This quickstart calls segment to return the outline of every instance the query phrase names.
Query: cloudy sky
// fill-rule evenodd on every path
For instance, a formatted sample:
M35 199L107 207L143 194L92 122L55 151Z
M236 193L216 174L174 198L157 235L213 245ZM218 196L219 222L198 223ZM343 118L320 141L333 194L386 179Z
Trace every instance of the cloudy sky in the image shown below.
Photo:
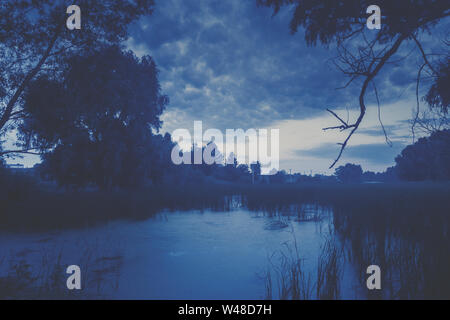
M336 121L325 109L331 108L346 118L355 119L357 115L359 87L358 83L343 90L335 90L344 84L346 79L330 61L337 54L333 47L309 47L304 43L302 30L294 35L290 34L288 24L292 12L288 7L273 18L271 9L256 7L255 1L159 0L153 16L142 20L132 28L128 46L138 55L151 54L159 66L162 89L170 98L170 104L163 117L164 122L163 131L173 132L176 128L193 129L194 120L202 120L204 129L215 128L222 130L229 128L276 128L280 130L280 168L297 172L331 172L328 168L339 151L338 143L343 141L344 134L334 131L322 131L323 127L336 125ZM419 58L414 52L414 44L405 43L400 53L411 53L405 61L388 65L376 80L381 101L381 116L392 144L391 148L387 145L379 123L376 101L368 94L368 112L357 134L353 136L339 164L350 162L360 163L365 170L381 171L394 164L394 159L404 146L412 142L408 123L415 105L415 80ZM429 44L434 41L433 36L422 39Z
M336 131L322 131L323 127L339 124L325 108L332 109L344 118L355 119L358 113L359 83L342 90L335 89L345 84L346 79L334 66L330 60L336 55L335 47L308 47L305 43L302 29L294 35L290 34L288 26L292 12L288 7L273 17L270 9L257 7L255 1L227 0L156 0L156 9L153 15L142 19L130 28L130 38L125 45L139 56L150 54L159 66L162 91L170 97L170 103L163 116L163 132L183 128L193 130L194 120L202 120L204 130L211 128L224 129L275 128L280 130L280 168L295 172L310 173L332 173L327 169L339 152L338 143L343 141L344 135ZM415 105L415 78L420 60L412 43L405 43L399 51L407 56L407 60L389 64L376 80L381 102L381 116L392 144L391 148L387 145L379 123L377 108L372 94L367 97L368 112L359 130L352 138L339 164L349 162L360 163L365 170L381 171L394 164L394 159L404 146L412 142L408 123ZM434 35L422 39L426 44L435 43Z

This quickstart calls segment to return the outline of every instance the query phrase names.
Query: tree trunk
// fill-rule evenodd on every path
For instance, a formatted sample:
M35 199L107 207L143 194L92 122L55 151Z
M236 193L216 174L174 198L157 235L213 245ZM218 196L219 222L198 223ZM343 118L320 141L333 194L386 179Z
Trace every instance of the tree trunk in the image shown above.
M29 83L40 70L42 66L45 62L49 56L58 38L61 31L62 31L62 27L59 27L46 50L44 54L41 58L37 64L33 69L29 71L25 78L15 92L11 99L8 103L6 108L3 114L0 119L0 131L2 130L10 118L14 107L17 101L24 90Z

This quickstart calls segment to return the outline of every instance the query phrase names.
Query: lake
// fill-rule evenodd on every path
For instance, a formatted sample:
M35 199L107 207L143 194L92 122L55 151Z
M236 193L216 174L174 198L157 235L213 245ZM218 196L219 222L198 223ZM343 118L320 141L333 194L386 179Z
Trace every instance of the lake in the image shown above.
M274 191L258 198L250 196L226 199L227 206L218 206L213 210L176 210L145 214L144 206L139 207L143 213L128 219L97 220L95 210L79 213L83 218L72 229L53 228L51 232L0 232L0 298L117 299L413 299L422 298L445 299L450 297L450 219L444 201L425 202L423 198L435 198L438 191L425 193L419 188L404 188L402 201L398 201L398 186L378 190L377 196L384 201L372 196L372 191L361 187L331 201L332 205L303 203L294 190ZM68 277L66 270L69 265L80 266L82 290L68 290L66 284ZM381 290L368 290L365 282L368 278L367 269L371 264L381 267ZM337 193L321 192L321 199ZM92 215L92 219L86 219L88 213ZM293 200L281 198L293 196ZM70 216L72 223L76 217Z
M333 232L329 211L323 210L320 219L300 220L295 216L272 216L239 208L228 212L197 211L169 212L160 213L146 220L136 221L114 221L101 226L72 230L44 233L0 234L1 267L0 278L21 278L25 285L29 284L37 288L48 288L58 297L69 297L73 293L64 288L66 278L65 269L69 265L80 265L82 277L82 290L76 294L89 298L146 299L253 299L280 298L282 294L278 283L282 277L283 257L300 258L303 270L313 282L317 276L318 259L324 244ZM350 264L345 264L342 273L340 297L352 299L360 297L357 288L361 286ZM271 290L267 288L269 272L272 281ZM35 290L30 290L31 297Z

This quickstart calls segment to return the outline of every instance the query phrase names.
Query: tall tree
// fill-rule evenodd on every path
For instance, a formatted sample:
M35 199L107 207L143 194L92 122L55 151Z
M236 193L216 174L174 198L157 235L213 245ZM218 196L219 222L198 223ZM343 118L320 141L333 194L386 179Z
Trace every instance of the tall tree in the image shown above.
M161 126L160 116L168 102L167 96L161 94L155 62L148 56L139 59L131 52L124 52L116 46L95 51L86 56L72 58L67 62L68 68L60 77L60 81L50 80L42 76L31 82L24 96L23 113L25 117L18 127L20 140L24 149L36 149L43 153L51 173L62 183L82 184L92 182L102 187L139 185L147 179L155 176L154 171L161 170L161 157L158 153L163 150L162 144L166 143L167 138L162 139L154 136ZM164 161L168 162L171 152L167 150Z
M339 167L335 169L335 174L339 181L343 182L344 183L352 183L361 182L363 175L363 171L360 165L350 164L352 163L348 163L344 166L339 166Z
M256 0L259 5L273 8L275 15L284 6L290 6L294 9L290 24L290 29L293 34L302 26L305 30L305 39L308 45L315 45L319 42L325 45L336 44L338 53L335 64L349 79L344 88L354 81L359 80L360 84L359 104L360 114L354 123L350 123L331 110L327 109L339 122L338 126L328 127L323 130L336 129L349 132L346 138L342 143L337 157L330 167L331 168L338 162L348 142L360 125L366 113L365 97L368 89L373 88L379 105L378 94L374 80L388 61L392 60L397 55L402 44L407 41L413 42L417 48L417 54L421 56L423 63L418 68L417 83L426 69L430 77L439 78L440 74L436 67L439 62L423 47L420 38L425 32L429 32L444 18L450 16L450 5L449 1L429 0L380 0L376 3L381 9L381 29L374 32L366 27L367 17L366 9L374 2L367 0L342 0L326 1L304 0ZM380 121L384 134L386 135L383 125Z
M421 138L412 145L407 146L395 160L396 162L396 171L400 179L411 181L434 180L450 180L450 130L443 130L432 133L429 137Z
M60 0L10 0L0 2L0 133L4 134L23 119L23 94L33 79L39 76L45 75L49 77L57 78L62 71L68 58L84 54L91 50L97 50L102 47L120 43L127 39L127 28L130 23L142 16L152 14L154 5L154 0L100 0L96 1L86 0L78 0L77 5L81 8L81 30L69 30L66 26L66 21L69 16L66 12L68 6L74 4L70 1ZM4 150L0 155L7 153L27 152L31 150Z
M252 163L250 166L252 174L257 177L261 175L261 165L259 161L255 162L257 163Z

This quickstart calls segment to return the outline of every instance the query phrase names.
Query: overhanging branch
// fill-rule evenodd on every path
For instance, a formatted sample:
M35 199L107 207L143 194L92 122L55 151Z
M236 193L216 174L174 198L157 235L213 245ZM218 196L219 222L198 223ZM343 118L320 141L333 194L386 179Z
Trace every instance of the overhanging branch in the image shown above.
M391 56L395 54L403 41L407 38L407 35L401 34L394 43L381 57L377 56L373 56L367 72L360 92L359 99L360 113L357 119L354 124L349 124L344 121L335 113L327 109L331 113L342 123L342 125L333 127L324 128L323 130L334 129L341 129L341 131L348 129L352 129L346 138L343 143L338 143L341 147L339 153L337 157L334 161L329 168L332 169L341 157L343 152L349 141L352 136L358 128L361 122L364 117L366 110L365 102L364 98L368 86L381 69ZM360 70L360 65L358 62L358 65L354 66L350 64L351 67L354 67L358 70Z

